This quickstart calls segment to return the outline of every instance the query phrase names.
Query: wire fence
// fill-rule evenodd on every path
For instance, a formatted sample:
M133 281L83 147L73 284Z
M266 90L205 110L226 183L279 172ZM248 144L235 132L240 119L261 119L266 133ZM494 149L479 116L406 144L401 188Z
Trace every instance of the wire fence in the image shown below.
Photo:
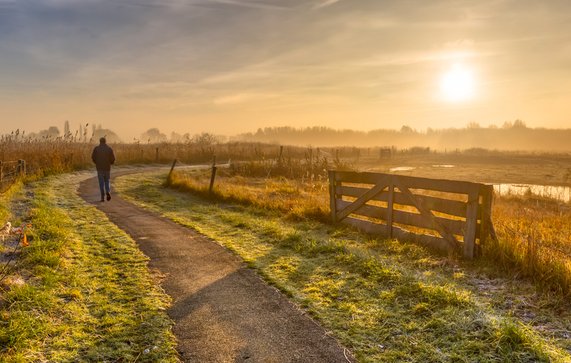
M0 194L6 193L15 182L21 177L26 175L26 164L24 160L19 160L17 161L0 161Z

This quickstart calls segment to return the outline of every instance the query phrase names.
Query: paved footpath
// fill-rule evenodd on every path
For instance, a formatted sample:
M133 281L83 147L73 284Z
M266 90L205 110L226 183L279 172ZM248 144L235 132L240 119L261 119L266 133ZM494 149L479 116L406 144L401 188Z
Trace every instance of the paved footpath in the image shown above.
M81 183L79 191L84 199L106 213L110 220L130 235L150 259L150 267L157 269L167 276L161 285L174 301L168 312L175 323L173 330L178 340L178 349L183 361L204 363L217 362L258 362L262 363L287 362L325 362L329 363L353 361L349 354L320 326L295 306L280 292L263 281L236 256L215 242L190 229L134 205L113 194L111 202L99 202L99 191L96 179L92 178Z

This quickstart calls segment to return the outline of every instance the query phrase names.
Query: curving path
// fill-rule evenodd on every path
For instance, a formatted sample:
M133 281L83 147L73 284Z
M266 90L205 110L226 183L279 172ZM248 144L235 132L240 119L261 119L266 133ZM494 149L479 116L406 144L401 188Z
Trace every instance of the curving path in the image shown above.
M215 242L192 230L131 204L115 194L110 202L99 202L99 190L95 177L80 183L79 192L84 199L106 213L110 220L135 239L143 252L151 258L150 267L157 269L166 276L161 285L174 301L168 312L175 323L173 330L178 339L178 347L182 360L186 362L258 362L262 363L285 362L348 362L349 353L328 335L326 331L294 305L276 289L268 285L242 263L240 259ZM126 173L115 173L116 177Z

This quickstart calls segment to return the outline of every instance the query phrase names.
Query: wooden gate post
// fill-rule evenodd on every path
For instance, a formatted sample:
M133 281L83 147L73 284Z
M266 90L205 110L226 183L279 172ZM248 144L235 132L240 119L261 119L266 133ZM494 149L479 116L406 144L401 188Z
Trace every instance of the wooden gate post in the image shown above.
M390 240L393 238L393 216L394 194L394 183L392 179L392 177L389 186L388 202L387 207L387 234Z
M335 171L329 170L328 173L329 181L330 203L330 208L331 218L333 223L337 223L337 213L336 192L336 176Z
M487 239L490 235L492 227L491 224L491 217L493 198L493 185L486 185L481 188L480 193L482 197L482 201L480 213L480 218L481 222L480 227L480 246L483 246Z

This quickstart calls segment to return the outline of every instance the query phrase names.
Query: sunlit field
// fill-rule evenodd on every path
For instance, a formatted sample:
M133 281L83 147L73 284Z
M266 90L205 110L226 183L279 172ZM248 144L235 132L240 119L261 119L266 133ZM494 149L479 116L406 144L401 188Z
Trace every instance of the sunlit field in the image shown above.
M522 197L496 197L493 206L492 217L498 240L490 240L483 247L483 258L501 267L510 274L524 276L537 282L540 286L567 294L571 291L571 210L571 204L530 196ZM220 169L215 188L211 194L208 190L210 173L205 171L191 172L187 171L175 172L171 175L169 186L221 200L253 205L268 209L279 210L287 217L295 219L309 218L325 222L330 221L328 182L321 175L312 180L293 180L282 177L272 178L246 177L236 174L235 169Z
M246 142L221 143L207 137L184 143L113 144L119 165L163 166L162 174L145 177L119 177L117 190L133 201L221 241L333 331L363 362L389 357L397 359L411 355L419 359L437 359L442 352L433 349L432 344L446 346L446 357L454 359L479 349L482 359L502 358L513 361L565 361L567 344L557 331L557 314L553 308L571 295L571 203L537 196L529 192L522 196L494 196L492 217L497 239L490 239L482 247L482 256L472 263L438 253L406 241L387 241L330 223L328 169L396 173L406 175L492 183L540 184L567 187L571 185L571 155L559 154L510 153L482 150L436 152L422 148L393 149L388 157L384 148L329 148L295 147ZM34 221L36 245L22 254L24 263L7 269L0 290L0 299L13 305L4 305L2 315L15 323L1 331L0 339L10 347L5 356L15 361L29 357L71 357L84 350L92 357L115 359L122 354L136 359L139 350L152 345L142 331L137 331L135 349L123 345L126 337L120 334L107 342L101 352L78 345L65 348L66 342L45 340L61 326L76 335L72 315L62 321L54 318L62 309L60 296L73 302L80 311L88 302L82 294L93 287L78 283L70 291L53 288L67 281L61 270L93 274L83 259L78 267L68 257L77 254L98 254L97 250L81 250L82 242L105 230L104 216L95 215L104 228L93 231L88 219L89 211L72 192L76 178L65 177L66 173L93 168L90 158L92 144L63 139L28 140L6 137L0 143L0 156L6 161L25 159L28 173L2 195L1 221ZM166 361L175 360L167 317L148 306L134 290L117 291L133 308L156 319L152 328L161 349L152 354ZM527 286L521 298L531 304L539 293L534 312L551 321L544 336L530 329L538 324L519 310L515 312L517 320L499 318L497 314L512 314L512 306L503 306L504 300L517 301L518 288L503 286L496 297L494 279ZM483 345L476 348L461 336L464 313L482 323L476 337L497 347L488 351ZM153 278L139 265L132 286L149 286ZM31 199L33 213L28 217L13 208L14 200ZM54 188L65 188L70 196L63 200L53 199ZM38 281L50 279L56 282L27 288L29 275ZM128 308L110 323L129 322ZM55 244L42 248L55 239L73 239L73 245ZM272 262L261 258L268 248L278 254ZM190 216L182 214L190 200L197 206ZM232 233L243 233L244 247L231 239ZM29 337L26 324L46 332ZM156 291L156 304L167 304L168 298ZM127 238L129 248L121 259L138 252ZM83 311L79 318L92 319L91 315L105 312ZM214 161L217 168L213 189L209 191ZM24 350L17 334L33 343ZM26 318L30 311L42 318L35 323ZM81 231L74 231L72 218L81 220ZM390 322L390 326L379 326L370 316ZM48 341L54 351L43 353L41 345ZM110 282L100 276L92 283L104 286ZM449 346L446 339L463 341L457 347ZM115 309L105 294L105 309ZM65 175L46 182L42 176ZM390 345L373 343L382 336ZM387 291L379 296L376 286L383 286ZM167 180L167 171L175 160L173 172ZM481 307L489 303L497 310L489 311ZM126 239L118 230L110 229L114 235ZM394 338L403 333L411 341ZM112 352L116 345L122 345L120 353ZM51 223L62 223L56 231ZM402 320L413 313L414 320ZM437 313L429 312L434 308L443 310ZM550 339L559 342L555 349ZM57 214L44 214L57 209ZM97 329L94 324L84 329ZM385 334L398 334L389 339Z

